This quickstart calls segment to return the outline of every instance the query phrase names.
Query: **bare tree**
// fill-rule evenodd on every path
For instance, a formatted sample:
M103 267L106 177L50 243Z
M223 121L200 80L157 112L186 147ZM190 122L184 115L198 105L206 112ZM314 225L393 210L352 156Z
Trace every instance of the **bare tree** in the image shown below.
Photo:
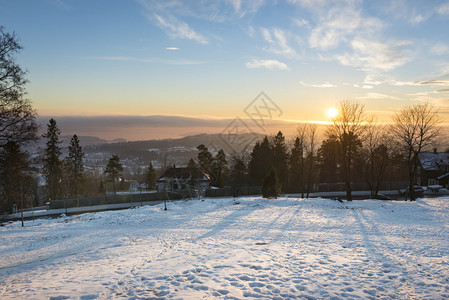
M3 27L0 25L0 148L2 148L9 142L13 142L20 145L36 139L37 126L35 122L36 113L33 109L30 101L24 97L26 93L25 88L27 81L25 77L26 72L16 63L15 56L22 48L15 34L11 34L4 32Z
M393 125L391 126L391 130L402 150L407 164L409 184L408 191L411 201L415 200L416 198L414 187L418 169L418 157L421 152L432 146L432 145L435 140L441 133L442 128L439 126L441 120L438 114L438 110L434 108L434 106L428 103L423 103L404 108L398 112L393 117Z
M338 105L338 115L331 120L332 124L327 128L326 135L329 137L335 137L341 148L344 175L347 200L352 202L351 167L354 155L361 145L361 139L365 129L364 123L367 119L365 112L364 106L356 101L348 100L343 100Z

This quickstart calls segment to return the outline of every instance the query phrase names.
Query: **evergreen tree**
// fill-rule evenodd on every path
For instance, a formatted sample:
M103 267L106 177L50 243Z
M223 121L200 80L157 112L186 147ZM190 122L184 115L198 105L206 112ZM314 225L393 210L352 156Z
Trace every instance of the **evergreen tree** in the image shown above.
M245 183L246 171L246 167L243 158L240 157L236 155L232 158L231 169L230 174L231 172L231 184L233 195L234 197L238 197L240 193L241 188L243 187Z
M67 160L67 165L69 173L69 180L71 184L72 191L71 192L72 196L78 197L81 190L84 174L84 160L83 162L84 154L78 138L77 135L73 135L70 141L69 147L68 148L69 152Z
M59 137L61 133L61 131L58 127L55 120L52 118L47 126L47 132L42 136L47 139L46 143L46 147L44 160L43 173L46 179L46 183L47 197L50 199L57 199L61 197L62 161L60 160L61 152Z
M196 168L197 166L197 165L194 159L192 158L188 161L187 168Z
M33 182L31 177L29 174L30 169L28 153L22 151L17 143L13 142L9 142L4 146L0 156L0 163L1 203L0 211L10 213L12 212L12 208L14 204L22 208L24 207L24 199L27 194L31 194L33 190Z
M250 155L251 156L248 168L249 172L250 178L253 184L260 185L262 184L265 176L273 165L273 151L267 136L265 136L262 142L257 142L254 147Z
M273 139L272 145L273 153L273 166L276 170L279 180L281 187L279 188L284 189L287 187L288 179L288 148L285 142L285 138L280 130Z
M148 188L150 189L154 189L156 184L156 172L151 162L150 163L148 169L147 167L146 178L146 183Z
M290 161L289 166L290 168L289 173L289 184L291 191L296 192L300 192L304 195L304 142L298 135L294 142L289 161Z
M118 156L117 155L113 155L109 160L107 165L105 169L105 173L107 174L108 178L108 180L112 182L114 195L116 194L116 180L118 180L123 170L123 167Z
M59 184L60 192L61 193L59 197L65 199L67 199L74 195L73 190L73 184L72 173L70 169L70 165L69 158L67 157L61 161L61 175Z
M213 185L219 187L223 187L225 182L228 171L226 155L222 149L220 149L218 153L216 155L214 159L213 165L214 183Z
M319 174L320 178L320 182L325 183L335 183L340 181L343 176L341 168L342 163L341 156L341 149L337 140L334 136L330 136L323 141L321 146L318 150L318 158L320 169Z
M118 190L121 191L127 190L129 187L124 179L125 178L120 178L119 183L119 185Z
M272 167L269 172L266 176L263 183L262 188L262 194L264 198L275 198L275 199L279 196L280 192L279 185L279 181L277 175L276 168Z
M207 147L202 144L197 147L198 151L197 158L198 158L199 168L204 172L210 175L211 175L212 171L213 161L213 157L211 153L209 151Z
M98 188L98 193L100 194L104 194L106 190L105 191L105 187L103 181L104 180L101 180Z

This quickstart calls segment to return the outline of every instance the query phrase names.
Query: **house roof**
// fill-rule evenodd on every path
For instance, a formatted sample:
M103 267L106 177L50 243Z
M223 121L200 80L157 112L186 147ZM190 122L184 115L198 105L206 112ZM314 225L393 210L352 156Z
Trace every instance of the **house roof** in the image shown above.
M168 178L175 178L179 180L197 180L210 181L210 179L209 175L205 173L201 170L198 168L192 168L182 167L180 168L172 167L168 169L159 177L158 182L167 180L165 179Z
M440 170L440 166L449 166L449 153L427 152L421 152L418 157L420 161L421 165L424 170L431 171L435 171Z

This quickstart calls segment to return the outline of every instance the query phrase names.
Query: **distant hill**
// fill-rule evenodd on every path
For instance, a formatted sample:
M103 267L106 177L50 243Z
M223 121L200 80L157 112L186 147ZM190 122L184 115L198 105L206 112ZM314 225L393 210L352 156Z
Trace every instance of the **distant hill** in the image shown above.
M221 148L227 154L248 154L252 149L255 143L264 137L262 135L246 133L225 136L218 134L202 134L184 137L177 139L168 139L141 141L120 142L116 143L106 142L85 146L84 151L86 154L87 164L94 165L105 165L108 158L112 155L118 155L122 161L126 161L127 166L135 169L139 166L147 166L151 161L155 167L160 168L172 165L183 166L187 165L188 160L192 158L196 158L198 152L197 148L200 144L204 144L214 156Z
M252 133L244 133L242 134L199 134L176 139L167 139L140 141L127 141L123 139L107 140L91 136L78 136L85 155L85 162L87 167L91 168L103 168L106 164L111 155L118 155L128 171L134 172L141 167L147 167L151 161L156 168L161 168L172 165L185 166L191 158L196 158L198 152L197 148L200 144L204 144L214 156L221 148L227 155L238 154L249 154L255 143L263 138L263 135ZM30 151L42 156L46 147L44 138L40 138L38 147L30 147ZM63 151L62 158L68 154L68 146L72 136L67 135L60 138Z
M93 145L97 145L109 143L117 143L126 142L126 140L120 138L112 140L107 140L103 139L93 136L78 136L81 146L84 147ZM65 136L60 136L59 139L61 142L61 147L66 147L68 146L73 135L63 135ZM45 148L45 144L46 142L45 138L41 137L40 137L38 142L38 146L41 148Z
M117 143L107 142L98 143L85 148L85 151L104 152L118 153L131 150L150 151L172 151L177 149L192 150L196 151L196 147L201 144L206 145L213 154L222 149L229 154L234 152L238 153L251 150L255 143L259 140L263 138L264 135L252 133L244 133L242 134L225 135L219 134L201 134L175 139L147 140L148 141L132 141L126 142L122 141Z

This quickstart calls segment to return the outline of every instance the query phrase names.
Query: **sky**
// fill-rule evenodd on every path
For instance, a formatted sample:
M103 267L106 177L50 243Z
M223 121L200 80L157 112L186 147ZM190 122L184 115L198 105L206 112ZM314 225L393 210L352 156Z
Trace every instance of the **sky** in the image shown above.
M380 121L389 122L394 113L407 106L426 101L438 107L445 122L449 108L449 1L368 1L288 0L284 1L242 0L207 1L201 0L70 1L66 0L0 0L0 23L6 31L16 33L25 49L16 58L28 72L28 95L41 118L81 117L81 121L98 117L129 117L129 124L144 116L165 116L176 117L186 120L174 130L160 130L164 136L181 135L209 128L197 129L198 120L220 120L212 131L220 131L221 121L239 118L262 128L255 118L289 121L329 121L327 110L342 100L351 99L365 104L366 111L377 116ZM157 133L144 134L147 124L132 139L163 136ZM117 132L103 133L103 137L123 137L129 129L116 136ZM93 136L96 127L88 129Z

